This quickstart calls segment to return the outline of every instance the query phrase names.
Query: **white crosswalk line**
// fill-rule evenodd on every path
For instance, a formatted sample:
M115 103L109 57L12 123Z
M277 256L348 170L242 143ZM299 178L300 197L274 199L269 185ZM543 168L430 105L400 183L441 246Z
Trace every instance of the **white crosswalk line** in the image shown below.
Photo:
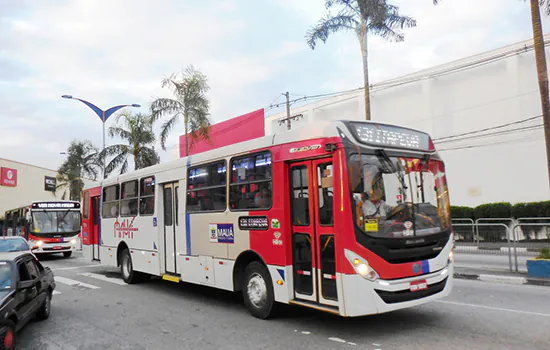
M54 290L53 293L53 295L57 295L62 294L61 292Z
M118 278L108 277L104 275L93 273L92 273L86 272L88 273L79 273L78 275L86 276L87 277L94 278L99 280L108 282L123 286L127 285L124 281Z
M100 289L100 287L93 285L85 283L71 279L60 276L55 276L55 281L58 282L72 286L85 287L85 288L94 289Z

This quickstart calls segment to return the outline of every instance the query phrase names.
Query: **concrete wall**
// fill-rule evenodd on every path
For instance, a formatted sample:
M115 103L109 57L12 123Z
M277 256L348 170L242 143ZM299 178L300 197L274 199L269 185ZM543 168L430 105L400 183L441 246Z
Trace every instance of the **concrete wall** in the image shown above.
M17 170L17 185L13 187L4 186L0 185L0 217L3 217L6 210L12 209L26 205L30 205L32 201L43 200L52 200L61 199L63 192L61 188L56 194L45 190L45 176L56 177L57 171L1 158L0 159L0 168L9 168ZM85 179L85 184L93 183L93 181Z
M453 205L476 205L489 202L502 201L516 202L546 200L550 199L544 140L541 116L525 123L520 121L540 115L541 111L534 54L530 40L472 57L371 86L372 120L410 127L430 133L447 165L447 173ZM362 89L291 109L291 115L302 113L304 118L293 121L293 128L299 128L321 120L334 119L348 119L363 120L365 108ZM286 112L266 117L266 134L286 132L286 125L279 125L279 119L286 117ZM548 61L550 59L549 36L546 36ZM517 123L506 127L497 127L509 123ZM456 135L471 132L477 133L461 136ZM484 132L477 132L486 128L491 129Z

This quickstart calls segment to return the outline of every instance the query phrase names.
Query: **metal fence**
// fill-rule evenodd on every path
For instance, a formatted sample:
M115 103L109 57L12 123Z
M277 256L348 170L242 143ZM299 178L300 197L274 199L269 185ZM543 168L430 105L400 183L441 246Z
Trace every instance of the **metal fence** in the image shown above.
M535 218L521 218L517 219L507 218L481 218L476 220L468 219L453 219L455 250L459 265L494 270L506 269L513 272L521 272L526 271L526 260L538 255L542 248L550 248L550 218L543 217Z

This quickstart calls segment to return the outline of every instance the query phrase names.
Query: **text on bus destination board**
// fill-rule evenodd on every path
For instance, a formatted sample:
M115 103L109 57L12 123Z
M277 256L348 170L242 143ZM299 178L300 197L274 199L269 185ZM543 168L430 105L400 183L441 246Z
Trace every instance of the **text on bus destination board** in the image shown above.
M267 230L269 227L269 222L268 217L264 216L242 216L244 217L239 217L239 229L242 230Z
M383 147L383 146L404 148L422 150L424 151L429 150L429 136L425 133L413 130L386 125L374 124L355 124L355 131L360 141L369 144Z

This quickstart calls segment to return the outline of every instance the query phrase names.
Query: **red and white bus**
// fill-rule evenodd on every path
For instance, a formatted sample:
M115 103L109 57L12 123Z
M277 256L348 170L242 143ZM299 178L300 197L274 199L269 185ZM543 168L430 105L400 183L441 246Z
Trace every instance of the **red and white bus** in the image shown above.
M120 267L123 280L130 284L154 275L169 281L194 283L231 291L242 291L246 305L253 317L268 318L278 303L295 304L349 317L381 313L414 306L447 296L451 292L453 271L453 238L448 190L443 162L436 151L429 135L420 131L372 122L337 121L320 123L298 130L251 140L150 167L105 180L100 187L84 189L83 247L85 256L108 266Z
M22 236L35 248L31 251L36 254L44 254L61 253L67 258L71 256L74 251L80 249L80 242L81 220L80 203L75 201L34 201L30 205L6 211L5 216L6 227L4 235L10 236L15 235Z

